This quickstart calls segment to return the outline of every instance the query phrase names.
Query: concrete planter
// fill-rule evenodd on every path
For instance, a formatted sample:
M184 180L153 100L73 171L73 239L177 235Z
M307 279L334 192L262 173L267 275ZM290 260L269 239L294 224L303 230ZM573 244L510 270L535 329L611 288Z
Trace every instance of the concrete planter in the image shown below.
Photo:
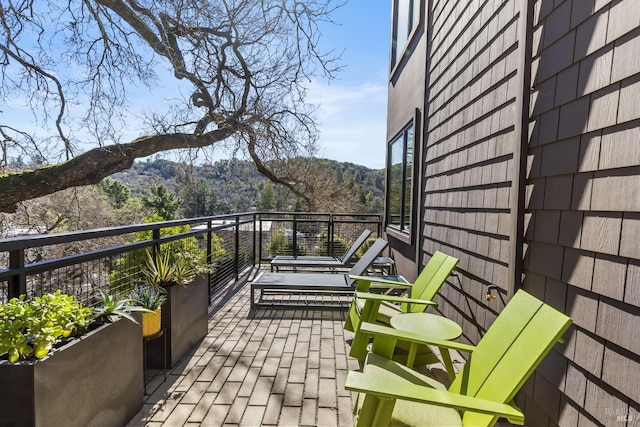
M112 324L105 324L53 352L46 358L32 362L21 362L14 364L4 361L0 362L0 412L2 425L55 427L112 426L124 425L138 413L143 404L143 390L144 382L141 327L123 318Z
M196 345L205 337L208 331L208 275L198 275L194 281L186 286L172 286L167 288L167 301L162 305L161 322L167 336L167 351L166 358L167 368L173 367ZM163 346L162 338L147 342L147 368L163 368L163 360L162 356Z

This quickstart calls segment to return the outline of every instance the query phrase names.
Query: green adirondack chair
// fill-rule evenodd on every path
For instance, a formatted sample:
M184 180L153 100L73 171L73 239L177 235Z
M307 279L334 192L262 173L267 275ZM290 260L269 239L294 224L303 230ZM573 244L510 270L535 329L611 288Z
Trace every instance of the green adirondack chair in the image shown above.
M390 280L385 280L369 276L350 276L357 280L355 293L345 323L344 328L355 333L349 355L362 361L366 355L369 337L359 333L359 329L362 322L373 322L389 326L390 318L397 314L425 311L428 306L437 305L432 300L455 268L459 260L442 252L436 251L413 284ZM379 288L398 288L409 287L408 296L395 296L386 294L368 293L372 286ZM430 357L419 359L420 364L438 363L438 359L429 352Z
M520 289L514 296L476 346L453 342L436 342L419 334L405 333L383 326L366 323L361 326L361 331L374 336L372 351L366 358L362 372L349 372L345 388L360 393L354 410L356 426L383 426L387 425L420 426L440 425L453 426L493 426L500 416L516 424L524 424L524 414L513 402L514 396L555 344L562 341L562 335L572 323L570 318ZM424 344L432 344L470 353L468 360L448 389L436 381L389 359L397 339Z

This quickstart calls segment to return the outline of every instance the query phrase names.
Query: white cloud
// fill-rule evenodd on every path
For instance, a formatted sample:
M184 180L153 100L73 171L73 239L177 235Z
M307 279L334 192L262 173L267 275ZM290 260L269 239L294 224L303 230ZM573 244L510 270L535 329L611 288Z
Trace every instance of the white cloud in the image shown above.
M355 87L343 85L322 85L315 84L311 86L309 101L320 106L320 114L328 116L338 114L353 109L355 105L365 102L374 104L377 106L386 105L386 96L387 92L386 88L381 85L366 83Z
M325 85L313 84L310 89L308 101L319 106L317 113L319 127L321 132L319 143L321 148L322 156L336 160L356 163L372 168L383 168L385 163L386 118L387 88L379 84L364 83L359 85Z

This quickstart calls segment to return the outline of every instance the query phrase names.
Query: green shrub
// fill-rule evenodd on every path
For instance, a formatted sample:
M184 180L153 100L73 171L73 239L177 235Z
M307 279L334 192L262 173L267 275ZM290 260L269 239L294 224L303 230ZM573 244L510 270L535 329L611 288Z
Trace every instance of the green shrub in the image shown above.
M127 252L116 261L114 270L109 275L111 289L121 293L129 293L144 281L149 282L149 275L153 276L157 273L167 274L188 277L195 273L207 273L206 250L200 249L196 237L191 236L161 245L160 253L153 260L151 248L140 249ZM213 261L225 255L225 251L222 245L223 239L212 233L211 251ZM161 228L159 237L164 237L190 232L190 225ZM152 231L135 232L135 241L146 241L152 239ZM163 221L157 214L143 220L144 224ZM158 263L169 263L171 271L150 271L156 268L161 270L164 266ZM155 279L151 278L153 282L162 281L161 276ZM184 284L189 282L184 280L179 284Z
M147 256L144 269L142 271L147 284L154 289L164 292L164 288L175 285L185 286L193 281L198 273L205 272L207 269L206 263L199 257L188 256L188 254L174 254L172 257L170 253L164 252L153 257L149 252Z
M287 236L284 228L278 228L272 232L269 242L265 246L266 252L273 256L289 254L293 254L293 242L289 240ZM298 242L296 254L300 256L306 255L306 251L304 247Z
M83 307L73 296L62 294L59 290L54 294L49 294L29 300L23 295L18 298L13 298L6 304L0 306L0 355L6 354L10 362L35 358L44 358L59 339L83 334L94 320L92 309Z
M325 256L331 255L335 257L341 256L346 252L350 245L347 239L343 238L344 237L335 236L332 246L332 252L329 251L329 244L328 239L326 234L321 234L319 239L320 243L319 246L318 255Z

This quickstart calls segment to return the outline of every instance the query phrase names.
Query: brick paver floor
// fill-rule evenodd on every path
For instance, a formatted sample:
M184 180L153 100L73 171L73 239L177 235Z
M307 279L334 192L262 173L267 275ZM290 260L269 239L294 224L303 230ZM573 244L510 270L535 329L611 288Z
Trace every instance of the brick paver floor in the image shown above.
M351 426L354 396L344 388L347 371L359 369L359 363L348 356L348 343L354 334L343 330L345 311L264 309L250 310L248 285L251 274L215 295L210 315L208 336L181 363L170 371L164 383L161 371L148 383L144 406L138 415L129 423L129 427L146 426L218 426L225 425L258 426Z
M128 426L210 426L231 425L254 426L351 426L353 401L350 392L343 390L348 369L359 369L358 362L347 356L347 341L353 335L343 330L344 311L263 309L251 310L249 302L249 286L244 279L215 296L209 323L209 333L199 346L178 365L169 372L165 383L161 372L148 384L144 407Z

